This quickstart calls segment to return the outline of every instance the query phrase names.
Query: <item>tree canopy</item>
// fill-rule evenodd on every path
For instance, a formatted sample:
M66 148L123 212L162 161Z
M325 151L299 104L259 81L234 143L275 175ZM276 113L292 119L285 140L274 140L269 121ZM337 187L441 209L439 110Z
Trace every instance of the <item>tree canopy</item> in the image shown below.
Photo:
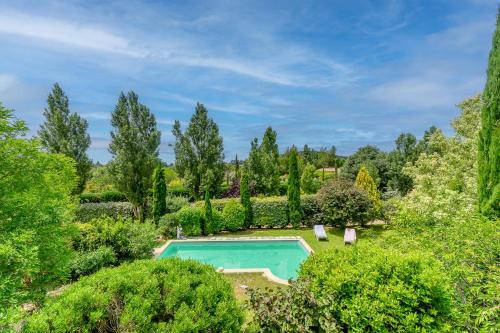
M154 116L146 106L140 103L138 95L131 90L127 95L121 93L114 111L112 113L111 123L114 129L111 133L111 142L109 146L109 151L114 156L110 164L113 180L118 190L124 193L135 208L135 215L140 221L144 221L144 212L149 191L151 187L153 171L158 162L160 139L160 132L157 128Z
M185 132L181 132L181 125L179 121L175 122L172 132L176 139L175 148L174 148L176 160L175 166L179 175L184 178L184 183L194 198L199 198L207 187L212 194L218 193L221 184L224 178L224 166L223 139L219 134L219 130L217 125L212 118L208 118L208 111L203 104L197 103L194 113Z
M79 178L74 193L80 193L84 190L86 182L89 176L92 164L87 154L87 150L91 142L90 136L87 132L88 126L88 122L76 113L70 113L68 98L58 83L55 83L52 90L47 99L48 108L44 111L45 122L42 124L38 133L43 147L50 153L61 153L75 160L77 173Z

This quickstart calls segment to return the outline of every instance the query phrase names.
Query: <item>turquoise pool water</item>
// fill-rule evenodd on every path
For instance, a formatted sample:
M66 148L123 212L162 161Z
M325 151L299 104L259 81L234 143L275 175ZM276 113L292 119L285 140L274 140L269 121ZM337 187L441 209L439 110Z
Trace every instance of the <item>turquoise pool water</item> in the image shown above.
M297 271L300 265L309 255L306 250L298 240L267 240L265 241L199 241L193 242L185 241L172 243L158 256L161 258L176 256L183 258L188 258L195 259L207 264L213 265L215 268L222 267L226 269L247 268L269 268L274 275L285 280L297 278Z

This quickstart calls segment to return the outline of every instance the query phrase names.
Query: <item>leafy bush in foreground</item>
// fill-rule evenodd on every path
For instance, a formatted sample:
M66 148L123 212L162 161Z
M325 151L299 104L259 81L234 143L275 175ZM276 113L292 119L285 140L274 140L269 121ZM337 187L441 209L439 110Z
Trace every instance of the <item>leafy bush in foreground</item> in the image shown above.
M335 181L324 186L319 192L317 196L319 205L324 215L325 220L330 224L340 226L344 226L351 223L364 225L370 219L372 204L366 192L353 186L353 184L347 181Z
M77 252L76 256L73 259L70 264L70 271L71 277L74 281L79 277L84 275L88 275L93 273L104 267L110 266L116 264L116 257L115 253L112 248L103 246L93 250L86 252Z
M111 217L115 219L122 218L134 218L133 205L128 202L106 202L104 203L90 203L80 204L77 208L75 213L77 221L82 222L88 222L94 219L105 217Z
M211 267L191 260L183 260L176 258L138 261L115 268L104 269L93 275L84 278L70 286L58 297L49 301L42 309L27 320L26 332L124 332L240 332L244 316L234 297L231 285Z
M260 292L251 291L250 304L256 315L254 320L261 330L267 332L442 332L450 331L455 315L452 288L439 263L435 260L424 255L411 253L403 255L395 251L385 251L376 246L357 246L321 252L310 257L301 267L298 280L288 289Z
M311 256L302 266L299 273L299 278L310 282L309 287L318 300L322 300L326 297L332 297L328 308L342 330L365 332L398 331L413 332L417 331L440 332L451 330L449 323L453 318L453 291L448 279L437 261L423 254L411 253L403 255L398 251L383 250L376 246L362 246L358 245L352 248L337 249Z

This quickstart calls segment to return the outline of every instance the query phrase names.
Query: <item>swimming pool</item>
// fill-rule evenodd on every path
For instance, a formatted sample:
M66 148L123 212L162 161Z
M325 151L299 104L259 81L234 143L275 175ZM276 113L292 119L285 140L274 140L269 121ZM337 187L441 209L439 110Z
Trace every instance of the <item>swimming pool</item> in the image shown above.
M267 275L266 269L280 280L296 279L297 275L297 271L300 265L308 256L311 250L302 239L293 239L291 240L227 240L191 241L187 240L181 241L170 241L159 254L157 258L162 258L176 256L182 258L191 258L212 265L216 268L223 268L224 272L262 272Z

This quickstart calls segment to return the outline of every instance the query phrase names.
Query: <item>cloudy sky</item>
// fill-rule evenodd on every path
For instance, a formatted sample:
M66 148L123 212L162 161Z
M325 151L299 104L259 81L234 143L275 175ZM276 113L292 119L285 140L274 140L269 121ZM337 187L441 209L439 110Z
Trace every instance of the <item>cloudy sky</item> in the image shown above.
M109 161L110 116L120 92L134 90L155 115L162 134L161 158L173 162L173 155L168 143L173 142L171 131L173 120L188 122L197 101L203 102L219 126L224 139L226 158L246 157L253 137L261 137L267 125L276 129L281 150L290 145L319 147L335 145L341 154L350 154L362 145L375 144L385 150L392 149L395 137L402 132L411 132L419 136L432 124L450 132L449 121L457 115L456 103L483 90L487 62L497 9L497 1L478 0L386 1L185 1L41 1L5 0L0 2L0 101L9 108L15 109L18 117L27 120L33 135L39 127L48 94L54 82L59 82L70 98L70 107L88 120L92 143L90 154L93 160Z

